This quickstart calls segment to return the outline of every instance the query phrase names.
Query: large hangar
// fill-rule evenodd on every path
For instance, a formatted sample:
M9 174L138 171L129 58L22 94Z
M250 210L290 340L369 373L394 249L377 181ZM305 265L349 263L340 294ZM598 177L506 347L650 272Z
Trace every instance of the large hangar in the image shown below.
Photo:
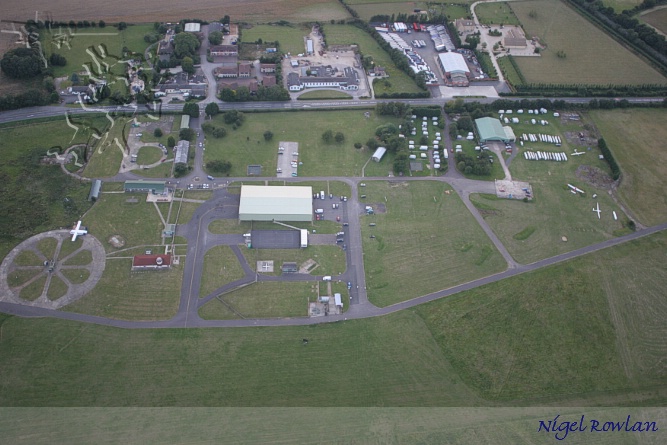
M312 221L313 209L312 205L313 195L312 187L308 186L262 186L242 185L239 210L239 221Z

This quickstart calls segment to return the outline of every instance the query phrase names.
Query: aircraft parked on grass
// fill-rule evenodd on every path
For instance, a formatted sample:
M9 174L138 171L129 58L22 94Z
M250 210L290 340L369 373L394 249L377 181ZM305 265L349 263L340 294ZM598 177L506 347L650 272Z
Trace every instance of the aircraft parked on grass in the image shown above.
M87 234L87 230L85 227L81 228L82 221L78 221L76 227L72 230L70 232L71 235L73 235L71 240L74 242L78 236L82 236Z

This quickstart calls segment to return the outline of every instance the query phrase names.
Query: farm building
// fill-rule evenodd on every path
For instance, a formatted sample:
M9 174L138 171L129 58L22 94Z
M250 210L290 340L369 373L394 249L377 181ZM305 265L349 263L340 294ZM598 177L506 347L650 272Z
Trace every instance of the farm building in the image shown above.
M189 128L190 118L190 116L185 114L183 116L182 114L181 120L180 129L184 129Z
M314 49L313 40L311 39L307 39L306 42L306 53L309 54L309 55L314 53Z
M164 194L167 190L165 181L134 180L129 180L124 182L124 192L137 192L159 194Z
M469 86L469 79L470 71L463 55L455 52L446 52L448 53L438 54L438 61L445 76L446 83L452 86Z
M171 266L171 255L137 255L133 257L132 267L131 270L133 271L152 270L160 270L169 269Z
M506 31L503 41L503 45L508 48L527 48L527 43L525 35L519 27L514 29L510 29Z
M88 201L96 201L99 197L100 192L102 183L102 181L98 179L97 179L93 181L92 180L91 188L88 197Z
M239 221L312 221L312 202L313 193L311 186L260 186L242 185L241 190L239 210Z
M475 120L480 142L494 141L511 142L515 142L516 138L511 127L503 127L498 119L487 117Z
M200 23L185 23L184 30L186 32L192 32L197 33L195 32L200 32L201 28L201 27Z
M341 73L339 69L328 66L310 67L311 75L300 76L296 73L289 73L287 82L289 91L300 91L305 88L338 88L344 90L358 90L360 81L356 71L346 66Z
M455 22L455 26L458 32L462 34L465 33L474 32L475 30L475 23L473 20L465 19L456 19Z
M189 141L185 140L179 140L179 141L175 148L174 164L183 163L187 164L188 160L189 146Z
M380 162L380 161L387 151L385 147L378 147L372 156L372 160L376 162Z
M215 45L210 47L210 54L212 57L223 56L238 56L238 45Z

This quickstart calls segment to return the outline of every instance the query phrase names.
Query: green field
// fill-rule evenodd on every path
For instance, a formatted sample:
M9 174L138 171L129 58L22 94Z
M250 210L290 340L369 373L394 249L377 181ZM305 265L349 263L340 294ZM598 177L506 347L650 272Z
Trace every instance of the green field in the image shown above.
M270 176L275 174L278 155L278 142L283 141L295 141L299 143L299 160L304 163L298 169L299 176L360 176L362 167L372 154L368 149L354 149L354 143L359 142L363 144L374 135L376 127L389 122L398 123L398 119L378 115L370 111L370 117L365 119L363 110L353 111L322 111L306 113L296 112L246 114L246 119L241 127L235 130L225 124L221 115L213 119L216 125L225 126L228 130L227 136L220 139L212 138L208 139L204 160L223 159L232 162L231 177L246 176L248 164L262 165L264 175ZM321 134L330 129L334 132L341 131L346 139L342 144L325 144ZM275 137L267 143L261 135L267 130L273 131ZM385 172L381 175L385 177L388 169L384 160L381 164Z
M49 238L44 238L37 242L37 248L47 259L51 259L55 257L55 252L58 242L57 238L47 237Z
M144 146L139 149L137 159L137 165L148 165L157 162L161 159L163 152L159 147L151 146Z
M642 0L602 0L603 4L608 7L612 7L616 13L620 13L625 10L630 10L636 6L642 3Z
M102 277L93 290L79 300L63 308L64 311L80 313L122 320L158 320L169 319L175 315L179 304L183 271L182 266L173 266L169 271L155 271L131 272L132 258L108 259Z
M244 272L236 256L229 246L215 246L207 251L204 257L204 264L201 277L201 284L199 292L199 298L205 297L216 289L226 284L241 278L244 276Z
M91 234L98 238L108 251L117 250L108 243L108 239L113 235L120 235L125 241L125 248L149 244L159 244L163 227L153 203L145 203L145 194L138 193L136 194L102 194L96 203L86 216L86 223ZM139 202L135 203L125 202L132 197L137 198Z
M493 2L495 3L480 4L476 6L475 11L481 24L490 25L520 25L520 23L513 11L506 2Z
M650 110L644 109L606 111L598 110L590 112L590 116L612 151L622 171L622 177L618 193L625 205L629 207L641 223L649 225L658 224L667 221L667 197L664 192L667 188L667 154L663 148L667 131L664 125L667 113L664 109Z
M325 90L316 90L314 91L308 91L298 96L297 100L317 100L330 99L334 100L345 99L352 99L351 95L347 93L339 91Z
M37 275L43 272L43 269L18 269L7 273L7 281L10 288L21 286Z
M242 34L242 43L253 43L260 39L264 42L273 42L278 41L280 45L279 48L281 52L286 53L296 54L305 52L305 38L310 32L309 26L299 25L280 26L276 25L255 25L250 28L244 28Z
M19 297L24 300L29 301L33 301L37 299L41 296L45 286L47 277L43 275L21 289L19 293Z
M274 272L265 275L281 275L281 266L283 262L295 262L299 266L308 260L312 260L316 262L318 266L311 269L310 273L314 275L337 275L343 273L346 268L345 252L339 246L323 245L311 245L307 248L303 249L250 249L242 248L242 252L251 268L257 270L257 261L274 261Z
M313 326L268 328L126 330L53 319L23 319L9 316L2 319L0 354L13 358L0 362L0 369L5 383L0 390L0 403L4 406L455 406L501 405L608 406L664 406L667 395L661 363L665 348L665 307L661 304L667 272L662 258L667 247L667 234L658 234L568 262L384 317ZM322 369L327 371L326 383L336 391L312 391L313 386L322 384ZM302 338L310 339L308 346L302 346ZM64 370L73 378L62 379Z
M85 266L91 263L93 259L92 256L92 252L89 250L83 250L78 252L74 255L68 258L63 264L69 266Z
M76 251L82 246L83 242L82 238L78 237L75 242L68 241L62 242L60 250L58 260L62 260L63 259L72 253Z
M510 61L510 56L500 57L496 59L505 79L513 85L519 85L523 83L519 74L514 66ZM513 59L515 60L519 59L518 57Z
M80 284L86 281L90 275L90 272L86 269L61 269L60 271L65 277L67 279L73 284Z
M353 1L346 1L357 13L362 20L369 21L371 17L381 14L385 15L400 14L413 14L413 10L419 8L427 9L427 2L407 2L403 0L396 1L386 0L371 1L365 0Z
M267 318L304 317L308 315L308 301L314 301L317 295L314 290L315 285L311 283L297 282L292 283L286 282L258 282L229 293L224 294L206 303L199 311L200 316L205 319Z
M173 166L173 162L164 162L158 166L148 169L142 169L134 170L133 173L147 178L167 178L171 177L171 173ZM173 154L170 154L168 159L173 159Z
M142 54L148 45L143 38L146 33L153 31L153 24L145 24L141 25L132 25L121 31L114 27L108 26L104 28L88 28L80 30L70 30L66 27L51 30L43 30L40 37L48 58L53 53L62 54L67 60L67 65L63 67L53 66L55 77L69 76L74 72L86 72L81 66L85 64L91 66L91 74L96 77L102 77L107 73L97 70L95 60L108 64L111 75L106 78L113 88L123 85L123 90L127 89L123 82L118 80L118 76L124 76L128 64L121 62L123 58L122 48L126 47L132 51ZM104 48L104 55L98 48L101 44ZM96 56L89 54L87 50L91 51Z
M365 268L369 298L375 305L384 306L410 299L504 270L506 263L454 192L445 193L449 188L446 184L433 182L399 182L369 181L364 190L366 204L374 206L376 215L361 216ZM378 204L386 207L386 213L380 212ZM370 227L369 223L376 223L376 227Z
M108 177L116 175L120 168L123 154L126 150L125 141L129 134L131 118L125 117L116 117L113 126L106 126L101 135L101 139L95 143L93 153L85 167L83 174L85 177L94 178Z
M324 29L327 45L334 45L357 44L361 52L365 56L372 56L375 64L384 67L389 77L392 86L388 92L399 92L414 93L422 91L408 75L396 68L390 58L388 53L384 51L372 37L362 30L352 25L333 25L325 24Z
M527 82L544 83L589 84L666 84L667 79L635 55L560 1L540 0L532 0L524 2L511 2L511 7L523 26L528 36L538 36L547 49L541 52L541 57L519 57L515 59ZM610 53L614 55L613 69L604 69L608 66ZM561 59L556 54L562 50L567 57ZM537 12L537 18L528 17L533 10Z
M35 252L29 250L23 250L16 256L14 260L14 264L20 266L36 266L44 264L42 260Z
M58 299L65 295L68 291L68 287L59 277L54 275L51 278L47 292L47 298L53 301Z
M652 26L658 30L663 34L667 34L667 8L657 9L649 13L645 14L639 16L641 20L647 23Z

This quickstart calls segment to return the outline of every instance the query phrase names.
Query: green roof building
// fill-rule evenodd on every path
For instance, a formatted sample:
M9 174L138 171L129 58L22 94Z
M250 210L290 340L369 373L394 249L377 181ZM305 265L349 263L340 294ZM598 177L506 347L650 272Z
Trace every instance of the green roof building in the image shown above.
M124 192L137 192L159 194L165 194L166 190L167 190L165 181L132 180L129 180L124 182Z
M312 187L308 186L260 186L242 185L239 210L239 221L312 221L313 209L313 196Z
M489 117L483 117L475 120L480 142L483 143L490 141L515 142L516 138L512 129L507 126L503 127L500 120Z

